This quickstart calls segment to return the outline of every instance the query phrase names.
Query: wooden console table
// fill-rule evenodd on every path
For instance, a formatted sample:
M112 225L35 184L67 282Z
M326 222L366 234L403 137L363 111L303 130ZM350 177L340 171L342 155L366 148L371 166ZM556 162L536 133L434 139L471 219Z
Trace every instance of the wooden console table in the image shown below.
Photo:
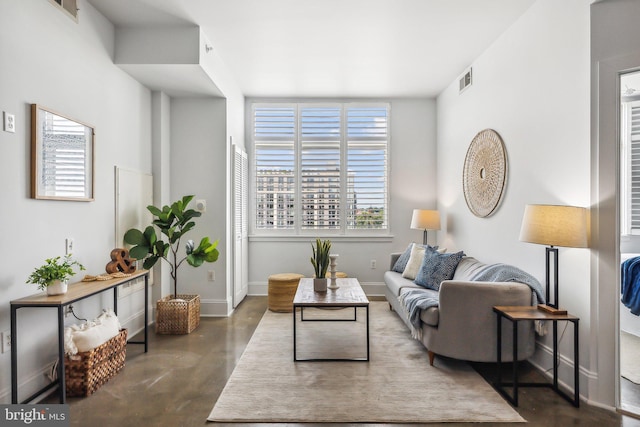
M49 390L58 384L60 403L65 403L66 399L64 339L64 308L71 304L111 289L114 291L113 296L114 311L117 315L117 288L144 276L145 285L144 314L144 341L127 341L132 344L144 344L144 352L148 351L148 314L149 270L138 270L128 277L113 279L104 281L78 282L69 285L67 293L62 295L49 296L44 293L40 293L9 302L11 307L11 370L12 404L18 403L18 389L17 310L24 307L42 307L57 308L58 336L58 379L30 396L21 403L27 403Z

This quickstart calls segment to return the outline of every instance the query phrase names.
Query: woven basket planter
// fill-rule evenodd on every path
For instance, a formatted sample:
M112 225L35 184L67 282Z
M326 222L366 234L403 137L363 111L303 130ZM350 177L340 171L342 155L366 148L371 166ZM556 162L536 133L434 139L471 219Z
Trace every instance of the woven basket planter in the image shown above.
M100 386L104 384L124 367L126 355L127 329L122 329L119 334L97 347L86 352L80 352L72 356L66 356L65 363L65 372L66 392L67 396L88 396L95 392Z
M178 294L177 299L184 301L176 301L172 295L166 297L157 301L156 314L156 333L161 334L188 334L198 327L200 322L200 295L190 295Z

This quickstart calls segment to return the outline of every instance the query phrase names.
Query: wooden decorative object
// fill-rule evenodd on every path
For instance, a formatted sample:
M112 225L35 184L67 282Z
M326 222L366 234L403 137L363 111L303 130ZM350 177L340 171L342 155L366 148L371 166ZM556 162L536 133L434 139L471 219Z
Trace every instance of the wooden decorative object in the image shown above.
M178 294L176 299L171 295L157 301L156 314L156 333L161 334L188 334L199 326L200 318L200 299L199 295L188 295Z
M116 248L111 251L110 257L112 261L109 262L106 266L106 273L115 273L119 272L127 274L130 274L136 271L135 259L129 257L129 250L122 248Z
M86 352L80 352L75 355L66 357L65 364L65 379L67 396L88 396L95 392L98 388L119 372L125 366L127 334L127 329L122 329L119 334L97 347Z
M557 308L544 304L538 304L537 306L539 310L543 311L550 314L557 315L566 315L568 310L564 309Z
M479 217L486 217L492 214L500 203L505 189L507 169L507 158L504 144L498 133L491 129L485 129L477 134L473 139L468 149L465 160L463 175L463 190L466 203L473 214Z

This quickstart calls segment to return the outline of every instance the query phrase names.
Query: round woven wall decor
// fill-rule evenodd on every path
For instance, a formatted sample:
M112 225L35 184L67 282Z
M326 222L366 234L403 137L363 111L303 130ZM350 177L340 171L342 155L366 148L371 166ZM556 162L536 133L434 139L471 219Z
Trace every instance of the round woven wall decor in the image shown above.
M466 203L473 214L479 217L486 217L492 214L500 203L505 188L507 168L507 160L505 146L499 134L491 129L486 129L479 132L473 139L466 154L463 173L463 190Z

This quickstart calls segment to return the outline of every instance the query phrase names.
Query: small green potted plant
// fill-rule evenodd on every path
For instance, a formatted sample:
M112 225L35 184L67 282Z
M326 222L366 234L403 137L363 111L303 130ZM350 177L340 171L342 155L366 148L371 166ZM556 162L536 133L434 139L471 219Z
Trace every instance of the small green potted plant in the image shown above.
M77 261L72 259L72 255L68 254L63 257L59 256L45 260L45 264L35 269L28 278L26 283L31 284L37 284L40 290L46 290L48 295L60 295L66 293L69 278L76 274L73 268L74 266L81 270L85 270L85 267Z
M318 237L315 243L315 247L312 243L313 256L309 259L314 268L315 277L314 278L314 292L326 292L327 288L327 280L326 275L330 262L329 252L331 248L331 244L330 240L321 241Z

